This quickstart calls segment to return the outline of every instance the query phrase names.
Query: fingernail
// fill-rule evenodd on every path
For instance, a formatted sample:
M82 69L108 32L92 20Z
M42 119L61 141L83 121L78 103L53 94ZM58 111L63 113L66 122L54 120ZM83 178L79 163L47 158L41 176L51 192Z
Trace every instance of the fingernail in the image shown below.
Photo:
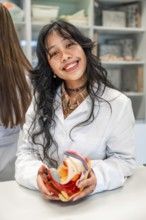
M79 183L78 186L78 188L82 188L82 184Z
M48 192L48 195L51 196L54 194L52 192Z

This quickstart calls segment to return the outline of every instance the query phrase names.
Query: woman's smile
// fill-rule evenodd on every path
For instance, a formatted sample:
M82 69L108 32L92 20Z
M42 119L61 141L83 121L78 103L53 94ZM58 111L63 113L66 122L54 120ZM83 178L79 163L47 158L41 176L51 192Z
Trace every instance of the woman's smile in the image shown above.
M76 62L71 62L67 64L63 67L63 70L67 72L72 72L77 69L79 65L79 61L74 61Z

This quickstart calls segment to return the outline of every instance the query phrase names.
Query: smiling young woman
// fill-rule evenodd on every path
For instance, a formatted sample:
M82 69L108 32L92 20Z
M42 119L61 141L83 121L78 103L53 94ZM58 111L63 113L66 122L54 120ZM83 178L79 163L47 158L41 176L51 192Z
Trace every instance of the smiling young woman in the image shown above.
M76 200L85 196L106 190L114 189L124 185L127 176L132 176L135 166L135 147L133 137L134 118L130 99L120 92L115 89L107 79L107 71L102 67L98 58L93 55L92 51L94 44L90 39L86 37L73 25L63 21L59 21L44 26L39 35L37 47L38 64L31 74L34 91L34 99L26 115L26 122L24 126L24 136L22 145L18 150L16 165L16 179L18 183L32 189L39 189L45 198L52 200L60 199L47 189L40 173L44 164L49 168L58 167L62 162L64 158L64 152L68 150L74 151L78 154L88 157L91 162L91 168L87 179L79 182L78 187L84 189L73 199Z

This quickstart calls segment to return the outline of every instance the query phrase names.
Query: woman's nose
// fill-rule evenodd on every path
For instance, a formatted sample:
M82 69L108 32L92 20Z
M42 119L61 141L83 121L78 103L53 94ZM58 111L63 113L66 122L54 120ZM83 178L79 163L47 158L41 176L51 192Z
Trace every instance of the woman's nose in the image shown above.
M61 61L64 62L71 58L71 54L67 53L68 52L63 52L62 55Z

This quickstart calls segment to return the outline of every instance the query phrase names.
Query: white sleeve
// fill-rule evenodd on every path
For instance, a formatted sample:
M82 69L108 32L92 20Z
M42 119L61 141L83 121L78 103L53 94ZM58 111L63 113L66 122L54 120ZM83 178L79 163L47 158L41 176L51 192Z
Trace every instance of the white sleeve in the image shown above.
M38 189L37 184L37 175L38 171L42 164L42 162L36 158L30 150L32 147L28 139L28 132L30 127L33 120L34 114L34 107L33 100L26 114L26 121L23 127L22 134L21 132L19 143L18 141L19 144L17 152L17 157L15 165L15 178L16 180L19 184L31 189Z
M131 101L129 99L125 99L123 104L119 107L118 108L114 106L112 109L112 118L109 131L108 132L109 134L107 139L106 148L106 159L104 160L95 160L91 161L91 165L97 179L97 184L96 188L93 193L101 192L102 191L106 190L110 190L123 186L124 183L127 177L132 175L134 171L136 165L135 158L135 148L133 131L134 129L134 122L135 122L131 105ZM114 112L117 111L119 112Z

